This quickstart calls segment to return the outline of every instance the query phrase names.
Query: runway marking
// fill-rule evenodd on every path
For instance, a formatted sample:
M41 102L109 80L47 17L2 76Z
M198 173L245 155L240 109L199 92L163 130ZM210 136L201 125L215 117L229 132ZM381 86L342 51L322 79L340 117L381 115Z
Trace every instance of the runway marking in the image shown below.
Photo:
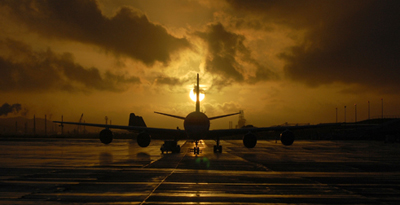
M160 168L149 168L115 167L107 167L112 170L136 171L146 171L169 172L174 171L178 173L197 173L195 174L204 173L206 174L211 173L215 174L218 173L222 173L225 175L229 174L232 175L265 175L287 175L299 177L331 177L335 176L340 177L354 177L377 176L400 176L400 172L390 172L368 171L340 172L310 171L250 171L242 170L238 171L234 170L207 170L187 169L163 168L161 171ZM104 167L83 167L79 166L71 168L72 167L58 166L53 167L51 166L47 166L46 169L65 170L100 170L98 171L104 170ZM26 169L26 168L33 169L39 169L44 167L34 166L36 167L16 167ZM0 166L0 168L9 168L4 166ZM11 176L1 176L5 178ZM1 180L7 180L6 178Z
M212 182L214 183L206 182L164 182L163 185L209 185L216 186L220 185L239 186L302 186L317 185L322 187L327 186L335 185L333 186L364 187L400 187L400 184L345 184L341 183L335 184L336 183L322 184L318 184L314 182L304 183L298 184L300 183L256 183L242 182L244 183L236 182ZM82 182L60 181L30 181L2 180L0 183L11 184L54 184L77 185L82 184L105 185L148 185L161 184L158 182L100 182Z
M186 149L186 151L183 155L180 160L176 165L174 169L162 180L161 181L150 193L140 204L141 205L147 202L145 201L148 200L161 184L163 184L167 178L173 174L178 167L181 162L186 155L188 151L188 149ZM181 149L183 147L182 145ZM185 141L185 143L184 146L186 143Z
M318 184L310 182L306 183L263 183L253 182L255 183L247 182L164 182L163 185L214 185L212 186L219 185L242 186L254 186L258 185L265 186L295 186L316 185L325 185L323 184ZM138 182L81 182L59 181L20 181L8 180L6 181L0 181L0 183L11 184L61 184L76 185L80 184L87 185L148 185L159 184L159 182L150 182L146 181ZM345 184L342 183L334 185L343 186L379 186L375 184ZM396 184L378 184L381 186L400 186L400 185ZM329 184L334 184L333 182Z
M192 194L182 193L157 193L153 195L155 196L170 197L208 197L229 198L320 198L324 199L333 198L339 198L354 197L359 195L355 194L336 194L334 193L325 195L313 194L289 194L291 195L285 194L249 194L227 193L199 193L197 192Z
M229 198L325 198L323 199L332 198L342 198L360 196L356 194L336 194L334 193L325 195L313 194L289 194L291 195L283 194L249 194L227 193L213 193L207 192L203 193L196 192L192 193L154 193L153 196L166 197L206 197ZM88 196L92 197L105 196L109 196L113 197L118 196L124 197L133 196L142 196L144 193L86 193L83 192L79 193L36 193L35 196ZM147 203L143 202L139 204Z

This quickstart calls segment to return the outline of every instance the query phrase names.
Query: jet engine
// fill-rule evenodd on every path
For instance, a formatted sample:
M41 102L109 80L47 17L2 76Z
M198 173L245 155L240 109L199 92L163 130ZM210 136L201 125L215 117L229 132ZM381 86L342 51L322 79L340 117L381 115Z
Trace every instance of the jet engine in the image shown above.
M137 138L137 142L140 147L146 147L150 144L151 138L151 137L148 133L144 132L142 132L138 134Z
M294 133L288 130L285 131L280 134L281 144L282 142L282 144L287 146L292 145L295 139Z
M257 136L251 133L246 133L248 134L244 135L243 139L243 143L245 147L250 148L254 148L256 146L257 140Z
M113 134L112 131L111 131L108 129L104 129L100 132L99 137L100 141L104 144L108 144L112 142L113 138Z

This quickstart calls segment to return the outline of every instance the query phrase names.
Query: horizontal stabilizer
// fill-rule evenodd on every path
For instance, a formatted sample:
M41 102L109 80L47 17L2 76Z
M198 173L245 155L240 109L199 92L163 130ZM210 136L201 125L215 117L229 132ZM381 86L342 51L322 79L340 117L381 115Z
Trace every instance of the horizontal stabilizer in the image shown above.
M185 120L185 117L173 115L164 113L156 112L154 112L154 113L163 115L171 117L180 119Z
M209 118L209 120L212 120L221 118L230 116L239 114L242 112L237 112L239 113L235 113L224 115L212 117Z

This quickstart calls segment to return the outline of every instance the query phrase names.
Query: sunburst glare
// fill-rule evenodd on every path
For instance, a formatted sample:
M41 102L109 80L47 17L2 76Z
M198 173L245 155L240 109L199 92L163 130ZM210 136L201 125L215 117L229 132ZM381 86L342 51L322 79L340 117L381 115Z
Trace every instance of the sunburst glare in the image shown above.
M196 95L193 88L192 90L191 88L190 93L189 95L192 101L196 102ZM202 101L204 99L205 95L203 90L200 90L199 100Z

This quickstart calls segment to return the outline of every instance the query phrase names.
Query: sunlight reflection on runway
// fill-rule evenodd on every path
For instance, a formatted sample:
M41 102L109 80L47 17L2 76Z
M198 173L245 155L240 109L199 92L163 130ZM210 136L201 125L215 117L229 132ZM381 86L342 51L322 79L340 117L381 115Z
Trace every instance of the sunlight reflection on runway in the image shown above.
M252 149L245 148L240 140L226 140L220 142L224 147L224 152L220 154L212 152L215 141L207 140L200 144L203 151L198 156L188 151L193 148L193 144L181 142L182 149L180 154L161 154L160 147L164 142L155 140L146 148L140 148L133 140L117 140L109 145L103 145L96 140L78 139L32 139L28 140L3 140L0 146L0 184L0 203L9 204L38 204L79 203L112 204L141 203L152 204L187 203L224 204L234 203L332 203L336 204L349 203L372 204L378 202L392 203L399 202L400 188L400 163L395 154L399 152L399 144L379 144L372 142L340 142L322 141L318 142L300 141L290 147L279 146L272 141L261 141L257 147Z

